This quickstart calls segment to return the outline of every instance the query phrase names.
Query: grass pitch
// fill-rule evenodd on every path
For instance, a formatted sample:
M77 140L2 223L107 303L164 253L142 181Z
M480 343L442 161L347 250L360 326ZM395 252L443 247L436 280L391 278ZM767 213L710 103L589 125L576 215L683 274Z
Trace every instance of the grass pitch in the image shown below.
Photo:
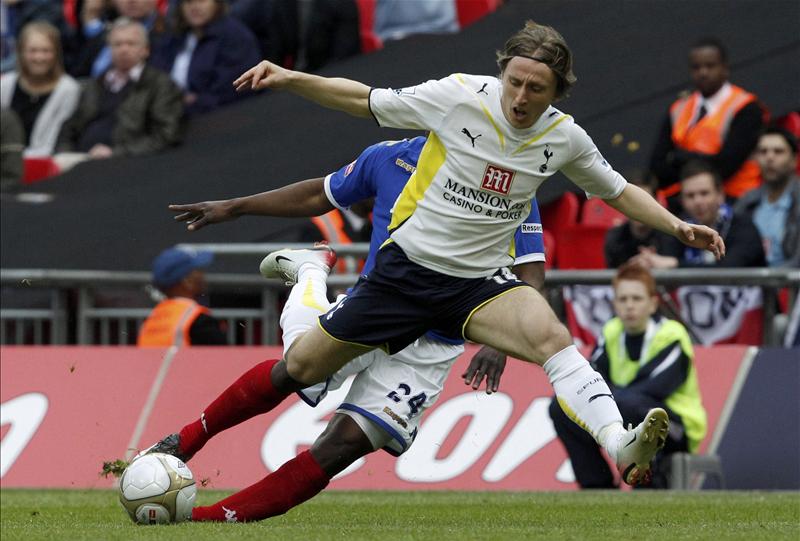
M0 492L0 522L3 541L24 540L189 540L194 541L256 539L347 541L384 539L389 540L528 540L598 539L603 541L709 539L774 540L800 540L800 493L732 492L671 493L667 492L499 493L424 492L327 492L280 517L249 524L189 523L165 526L136 526L129 520L112 491L24 490L5 489ZM198 495L199 503L206 506L228 493L201 490Z

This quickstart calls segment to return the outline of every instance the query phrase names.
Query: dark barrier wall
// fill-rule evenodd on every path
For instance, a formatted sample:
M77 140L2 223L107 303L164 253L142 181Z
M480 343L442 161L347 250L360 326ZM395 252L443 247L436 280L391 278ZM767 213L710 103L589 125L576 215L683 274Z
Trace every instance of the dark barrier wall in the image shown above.
M28 190L53 194L53 202L36 205L17 201L13 196L3 195L0 264L3 268L41 267L45 268L146 269L153 255L165 247L180 242L237 242L291 240L294 221L249 218L190 234L172 222L166 204L227 197L261 191L296 180L323 175L352 160L363 147L380 140L402 137L405 132L379 129L374 123L323 110L286 94L263 95L193 121L185 146L156 156L137 159L118 159L83 165L57 179L34 186ZM390 44L386 49L332 66L323 73L354 78L376 86L404 86L455 72L495 73L494 52L528 17L554 26L564 34L575 54L578 83L571 97L559 105L587 129L606 156L620 170L645 164L656 131L668 105L687 84L686 49L698 36L716 34L729 45L733 81L760 95L776 114L798 107L800 42L796 33L800 10L797 0L684 2L671 0L643 2L601 0L576 2L510 0L503 8L457 35L421 36ZM539 194L542 202L550 201L568 186L565 180L547 182ZM622 134L625 143L614 147L611 142L615 134ZM242 268L218 270L253 270L254 262L242 263Z
M800 489L800 401L797 394L800 389L800 349L762 348L753 363L717 452L721 456L728 489Z

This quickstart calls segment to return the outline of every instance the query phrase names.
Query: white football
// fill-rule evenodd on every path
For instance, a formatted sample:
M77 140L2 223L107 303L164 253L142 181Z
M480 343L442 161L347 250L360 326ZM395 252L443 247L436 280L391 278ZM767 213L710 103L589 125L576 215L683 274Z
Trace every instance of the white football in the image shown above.
M119 486L119 500L133 521L139 524L161 524L182 522L190 518L196 495L196 485L191 471L185 463L173 456L161 453L152 453L136 458L123 472Z

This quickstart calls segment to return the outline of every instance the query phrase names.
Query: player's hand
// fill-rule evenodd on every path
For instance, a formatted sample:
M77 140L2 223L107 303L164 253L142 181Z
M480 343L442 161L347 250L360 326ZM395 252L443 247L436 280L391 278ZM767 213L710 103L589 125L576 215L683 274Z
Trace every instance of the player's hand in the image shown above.
M168 206L169 210L179 213L174 217L175 221L183 222L187 222L187 229L191 231L195 231L207 225L232 220L237 217L231 210L231 204L230 200L223 200L219 201L209 201L191 204L172 204Z
M500 379L506 364L506 355L485 345L472 359L468 367L461 377L463 378L466 385L471 385L474 390L478 389L485 376L486 382L486 393L491 394L498 390Z
M280 88L285 80L289 71L277 65L265 60L245 72L233 82L236 91L240 92L248 90L260 90L268 88Z
M725 256L725 245L723 240L716 231L706 226L681 222L676 233L677 238L685 244L693 247L707 250L713 253L718 260Z

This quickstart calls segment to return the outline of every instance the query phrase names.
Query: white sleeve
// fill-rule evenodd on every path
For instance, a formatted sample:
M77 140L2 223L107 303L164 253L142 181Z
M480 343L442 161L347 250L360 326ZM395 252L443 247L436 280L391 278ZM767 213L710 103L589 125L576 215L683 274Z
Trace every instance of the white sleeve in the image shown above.
M545 253L539 252L533 252L520 257L515 258L514 262L512 266L514 266L534 262L546 262L546 257Z
M442 121L455 104L453 97L456 93L461 92L460 85L452 75L444 79L428 81L419 85L400 89L372 89L369 96L369 104L370 110L380 126L411 129L420 129L434 131L439 128Z
M588 197L594 196L604 199L612 199L618 197L624 189L627 183L623 176L616 172L603 157L587 133L578 124L572 124L569 136L572 160L561 167L561 171L573 182L585 191Z
M327 175L324 179L324 191L326 196L328 200L333 206L342 211L348 210L350 207L343 206L338 203L335 198L332 191L331 186L331 180L333 176L333 173Z

